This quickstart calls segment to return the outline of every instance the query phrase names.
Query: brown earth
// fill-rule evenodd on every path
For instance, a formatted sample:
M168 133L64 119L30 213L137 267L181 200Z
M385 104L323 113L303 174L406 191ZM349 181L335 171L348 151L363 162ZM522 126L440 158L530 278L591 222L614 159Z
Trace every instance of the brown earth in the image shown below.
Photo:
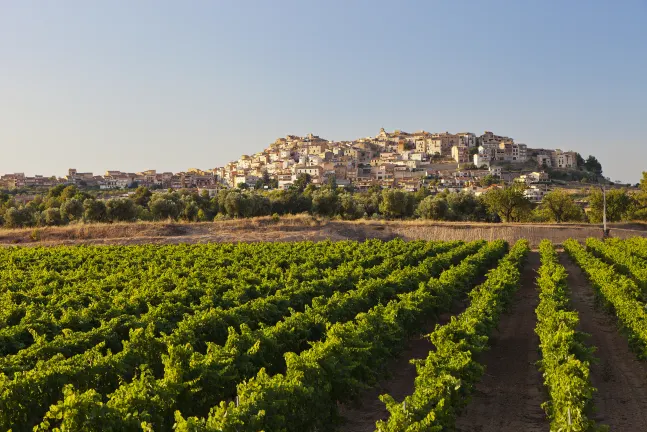
M591 335L589 345L597 348L595 355L600 361L590 366L592 385L598 389L592 402L598 411L590 417L598 423L609 425L611 431L647 431L647 364L639 361L634 353L630 351L626 338L620 334L615 319L596 305L594 291L582 270L569 259L565 254L561 254L560 261L565 267L569 275L568 284L571 290L572 306L580 315L580 330Z
M595 225L583 224L510 224L416 221L336 221L317 219L306 215L282 216L277 220L268 217L196 223L174 223L152 222L103 224L80 224L61 227L18 229L0 229L0 246L23 245L39 245L43 246L85 244L167 244L190 243L279 241L363 240L373 238L389 240L394 238L436 240L451 240L504 239L512 243L521 238L527 238L533 246L537 246L542 239L546 238L558 244L568 238L583 240L589 237L601 237L601 228ZM644 224L612 225L611 235L617 237L647 236L647 230Z
M402 400L407 396L413 393L417 369L410 361L414 359L425 359L433 348L433 343L425 336L434 331L436 325L442 325L446 323L454 316L462 312L468 305L466 292L462 299L456 301L451 311L440 315L438 319L430 320L424 325L422 333L408 341L406 349L396 358L391 361L386 370L390 371L390 375L381 380L377 385L367 390L354 404L340 406L340 413L344 422L338 429L342 432L371 432L375 430L376 421L388 419L389 414L384 403L378 399L381 394L389 394L397 400ZM482 276L474 284L475 286L483 282L486 277Z
M534 431L549 431L549 425L541 406L543 399L542 380L536 366L539 356L538 350L539 342L534 330L536 323L534 311L538 303L538 296L535 286L536 272L540 265L538 252L531 252L522 274L521 287L517 292L507 313L501 316L498 329L490 339L491 349L479 357L479 362L486 366L485 373L482 379L476 386L476 390L470 402L457 421L457 430L465 432Z
M354 405L340 406L340 413L344 422L339 429L342 432L371 432L375 430L377 420L386 420L389 414L384 403L378 399L381 394L389 394L397 400L402 400L414 391L414 381L417 375L416 367L409 361L413 359L425 359L433 346L430 340L421 334L409 341L407 349L388 365L387 370L392 372L389 376L379 382L378 385L366 391ZM432 333L436 322L431 322L426 325L424 334Z

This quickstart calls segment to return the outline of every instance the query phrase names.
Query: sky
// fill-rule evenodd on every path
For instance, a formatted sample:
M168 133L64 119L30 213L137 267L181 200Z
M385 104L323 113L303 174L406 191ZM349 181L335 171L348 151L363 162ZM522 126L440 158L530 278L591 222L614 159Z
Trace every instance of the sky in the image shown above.
M180 171L192 167L209 169L261 150L280 136L311 133L335 141L376 135L381 127L408 131L493 132L532 147L559 148L597 156L611 180L636 183L647 168L647 141L644 136L647 116L647 2L643 0L445 1L275 0L262 1L68 0L62 1L0 0L0 173L17 172L62 176L70 167L99 174L109 169L127 171Z

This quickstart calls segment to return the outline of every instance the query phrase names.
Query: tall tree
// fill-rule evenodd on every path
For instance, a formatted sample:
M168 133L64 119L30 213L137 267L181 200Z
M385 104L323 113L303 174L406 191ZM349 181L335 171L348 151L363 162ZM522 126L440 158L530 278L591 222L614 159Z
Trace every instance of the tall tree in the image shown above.
M379 209L382 214L388 217L402 217L411 216L414 210L415 200L414 196L398 189L386 189L382 191L382 199L379 205Z
M627 189L612 189L606 191L607 222L614 222L621 221L630 217L630 216L635 209L637 204L635 199L627 193ZM590 210L588 214L591 222L598 223L602 222L603 218L603 205L604 203L602 191L596 188L590 190L589 199Z
M549 215L549 219L558 223L570 221L578 221L582 219L582 210L575 202L571 195L562 189L556 189L545 195L540 206Z
M436 197L428 196L421 201L416 210L416 214L422 219L439 220L445 220L447 216L449 209L447 201L444 197Z
M64 201L61 205L60 210L61 216L64 221L76 221L81 219L84 211L84 207L82 202L74 198L71 198Z
M112 221L117 222L128 221L134 221L137 215L137 211L135 203L131 200L126 198L115 198L109 200L106 205L107 209L108 218Z
M526 215L530 213L531 207L531 203L524 195L525 186L521 184L517 184L501 189L493 189L485 194L485 201L490 211L499 215L505 222L510 222L521 219Z
M595 156L591 155L589 155L584 164L585 169L598 175L602 175L602 167L600 163Z
M108 218L106 205L104 201L91 199L87 199L83 202L84 214L83 216L86 221L93 222L105 222Z
M312 211L317 214L330 217L338 214L340 207L340 202L336 190L326 187L324 187L314 192L312 196Z

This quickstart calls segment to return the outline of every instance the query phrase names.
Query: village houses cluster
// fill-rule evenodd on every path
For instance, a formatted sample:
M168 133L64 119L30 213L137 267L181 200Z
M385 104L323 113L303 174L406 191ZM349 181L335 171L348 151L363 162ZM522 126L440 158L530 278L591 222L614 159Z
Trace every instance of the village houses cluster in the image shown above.
M244 155L222 167L207 170L193 169L179 173L148 171L133 173L109 171L100 176L71 169L64 178L38 176L28 177L20 173L0 175L0 188L17 188L33 186L50 187L60 183L67 183L103 189L123 189L134 185L172 189L195 188L213 193L224 187L238 187L241 183L254 188L261 179L274 179L280 188L287 188L295 182L300 175L308 174L313 184L325 184L333 178L338 186L353 185L358 191L374 185L415 191L431 179L435 180L438 187L454 190L471 190L477 192L478 179L488 175L495 175L506 181L524 181L530 186L527 193L530 199L540 200L546 188L538 187L549 180L544 168L568 169L577 167L577 153L570 151L530 148L525 144L517 143L510 137L496 135L488 131L479 136L473 133L431 133L424 131L409 133L398 130L387 132L382 128L376 136L349 141L330 141L311 134L304 137L291 135L278 139L262 151L251 155ZM535 169L504 169L511 166L530 167Z

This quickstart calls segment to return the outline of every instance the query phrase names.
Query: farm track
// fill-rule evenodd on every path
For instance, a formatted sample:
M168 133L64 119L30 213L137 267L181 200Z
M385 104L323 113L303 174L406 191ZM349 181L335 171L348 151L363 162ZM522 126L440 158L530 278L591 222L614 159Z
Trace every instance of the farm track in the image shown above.
M491 337L491 349L481 356L480 362L486 366L485 373L482 379L476 386L476 390L471 401L457 421L457 430L463 432L494 432L507 431L544 432L549 430L549 425L541 406L543 400L541 376L535 364L539 359L538 349L539 343L534 331L536 320L534 311L538 303L538 296L535 282L537 269L540 265L538 252L531 252L522 273L521 286L516 293L508 312L501 316L498 328Z
M451 317L460 314L468 305L466 296L455 303L451 311L441 314L437 320L432 319L425 323L422 333L409 341L406 349L396 358L392 360L386 369L393 372L375 386L367 390L355 404L341 407L340 412L344 423L339 428L339 432L371 432L375 430L377 420L386 420L389 414L384 403L378 399L381 394L389 394L397 400L401 400L414 392L414 384L417 373L415 366L409 362L413 359L422 359L426 358L433 345L425 335L432 332L437 324L443 324L449 321ZM482 283L484 276L475 285Z
M568 283L572 293L572 306L580 315L580 330L591 335L587 344L596 347L595 357L600 361L590 367L592 385L598 389L592 400L598 411L590 417L598 423L609 425L611 431L647 431L647 365L639 361L629 347L626 338L620 334L614 318L596 306L594 291L581 269L562 253L559 260L568 272Z

